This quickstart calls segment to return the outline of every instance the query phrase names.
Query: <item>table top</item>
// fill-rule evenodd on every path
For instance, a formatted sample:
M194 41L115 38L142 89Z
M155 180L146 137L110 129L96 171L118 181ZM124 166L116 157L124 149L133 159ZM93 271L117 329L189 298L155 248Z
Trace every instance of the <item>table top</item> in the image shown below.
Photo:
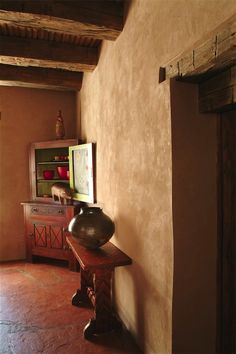
M80 246L78 242L71 237L73 236L66 236L66 240L68 244L76 258L79 262L81 267L85 270L97 269L102 268L113 268L119 266L128 265L132 263L132 259L110 242L107 243L101 247L94 250L88 249L82 246Z

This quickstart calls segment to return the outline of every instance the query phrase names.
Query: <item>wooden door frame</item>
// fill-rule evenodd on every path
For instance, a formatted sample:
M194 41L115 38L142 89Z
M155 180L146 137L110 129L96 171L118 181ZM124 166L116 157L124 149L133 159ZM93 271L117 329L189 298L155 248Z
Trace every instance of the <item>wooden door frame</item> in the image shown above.
M217 314L216 335L216 352L220 354L224 353L221 348L225 348L227 328L223 327L223 322L229 323L229 319L225 317L226 309L222 306L226 301L226 295L229 298L228 303L230 303L230 294L227 295L223 290L226 285L226 288L231 281L227 277L223 260L226 252L225 243L223 236L225 215L223 212L223 206L225 203L224 192L222 188L222 181L223 161L221 152L223 147L222 142L222 132L223 132L221 111L229 109L234 109L236 105L236 53L235 49L236 37L235 28L236 18L236 14L234 14L212 31L208 33L184 52L159 67L159 83L171 79L199 84L199 112L204 113L219 113L218 126L218 157L217 190L218 194L217 207L217 249L217 303L216 316Z
M232 155L235 150L236 145L234 137L234 131L231 127L232 123L230 119L226 117L221 113L218 120L218 239L217 274L217 334L216 353L231 353L235 350L234 335L235 319L233 313L235 311L233 299L233 267L231 249L232 243L231 236L235 234L235 227L236 223L235 218L235 183L233 183L236 169L235 162L235 157Z

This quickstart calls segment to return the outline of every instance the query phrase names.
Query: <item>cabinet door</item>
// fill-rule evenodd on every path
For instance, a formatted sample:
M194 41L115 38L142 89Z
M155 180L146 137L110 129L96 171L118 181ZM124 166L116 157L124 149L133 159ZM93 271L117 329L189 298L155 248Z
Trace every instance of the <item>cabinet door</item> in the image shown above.
M34 247L40 247L56 249L63 249L63 229L61 225L52 225L38 224L34 224L34 229L33 233L34 237L33 236L34 243Z
M34 229L33 233L34 237L33 236L34 242L34 246L37 247L47 247L47 238L48 234L47 230L47 226L43 224L34 224Z
M41 203L32 203L24 203L25 228L26 248L26 256L28 261L32 261L32 256L45 257L70 261L70 253L68 250L68 246L65 239L66 231L67 227L75 212L74 206L66 206Z
M59 225L50 225L49 227L48 225L49 231L49 235L48 240L49 242L48 247L56 249L63 249L63 228Z

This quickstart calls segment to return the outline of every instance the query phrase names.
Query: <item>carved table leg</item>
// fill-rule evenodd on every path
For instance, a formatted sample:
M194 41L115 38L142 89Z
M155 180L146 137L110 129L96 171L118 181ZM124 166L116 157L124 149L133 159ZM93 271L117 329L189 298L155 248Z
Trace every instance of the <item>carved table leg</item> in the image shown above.
M84 337L89 340L94 334L98 334L110 331L114 329L120 328L120 322L113 316L112 309L112 283L113 269L99 269L94 271L93 276L93 283L94 291L89 290L89 296L94 306L94 310L95 318L90 320L90 322L85 326L84 331Z
M78 289L76 293L73 295L72 300L72 305L77 306L82 306L83 304L87 304L89 301L87 294L87 287L89 279L89 272L83 270L81 266L80 271L80 289Z
M72 271L77 272L79 269L79 264L76 258L70 248L68 251L68 260L69 270Z

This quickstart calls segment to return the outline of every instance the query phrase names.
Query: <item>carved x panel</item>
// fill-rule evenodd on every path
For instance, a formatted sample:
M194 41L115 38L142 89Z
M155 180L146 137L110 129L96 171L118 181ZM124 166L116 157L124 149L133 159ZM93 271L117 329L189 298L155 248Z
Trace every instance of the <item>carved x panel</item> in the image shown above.
M50 246L51 248L62 249L63 247L63 231L61 227L60 226L52 225L50 226L49 227L50 242Z
M35 246L38 247L47 247L47 238L46 227L47 226L43 225L34 224L34 232Z

